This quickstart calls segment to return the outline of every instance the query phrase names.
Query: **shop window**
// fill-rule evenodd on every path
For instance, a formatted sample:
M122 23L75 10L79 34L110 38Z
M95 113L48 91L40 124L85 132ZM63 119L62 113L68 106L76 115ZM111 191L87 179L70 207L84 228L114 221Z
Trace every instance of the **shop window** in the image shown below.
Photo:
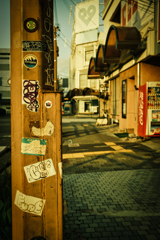
M98 106L98 99L93 99L92 102L92 106Z
M88 48L85 48L85 53L84 51L85 57L84 62L84 66L89 65L89 63L92 56L93 58L94 53L93 46L91 49L91 46L88 50Z
M90 81L90 88L95 89L96 89L97 83L97 79L93 79L91 80Z
M86 87L88 87L88 79L86 74L80 74L79 77L79 88L83 88L82 89Z
M87 50L89 51L85 51L85 60L86 62L90 61L90 59L93 55L93 50Z
M0 70L5 71L9 71L10 67L10 65L8 64L1 64L0 66Z
M122 83L122 118L126 118L127 108L127 80L123 80Z
M117 23L119 23L120 25L121 21L121 2L120 2L117 7L110 19L110 21Z

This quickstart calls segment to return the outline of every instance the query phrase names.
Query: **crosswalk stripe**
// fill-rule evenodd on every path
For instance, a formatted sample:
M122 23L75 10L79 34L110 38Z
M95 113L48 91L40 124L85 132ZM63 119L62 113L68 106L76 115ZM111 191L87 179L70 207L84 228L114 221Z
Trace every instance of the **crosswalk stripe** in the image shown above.
M86 156L103 155L106 154L113 153L115 154L124 152L125 153L133 153L135 152L129 149L124 149L122 148L121 150L113 151L105 151L89 152L85 152L73 154L72 153L64 154L62 156L63 159L74 158L84 158Z
M104 142L107 146L111 146L116 145L115 143L111 142Z

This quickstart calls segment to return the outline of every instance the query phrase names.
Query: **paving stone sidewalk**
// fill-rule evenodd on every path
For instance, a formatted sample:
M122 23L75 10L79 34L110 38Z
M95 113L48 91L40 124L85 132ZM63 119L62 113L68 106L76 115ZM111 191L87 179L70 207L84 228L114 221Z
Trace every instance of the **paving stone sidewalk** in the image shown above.
M105 172L99 172L79 174L63 175L63 199L66 200L67 206L67 213L64 217L64 240L68 239L101 240L118 240L137 239L135 240L144 239L149 240L160 239L160 169L147 169L143 170L129 170Z
M160 239L160 158L158 150L160 141L156 139L156 145L152 141L143 144L149 148L150 144L154 147L147 150L141 146L142 142L138 143L133 153L123 153L113 152L106 154L87 156L87 155L82 158L69 158L63 159L63 199L65 200L67 208L64 209L68 211L64 216L64 240L69 240L73 239L80 240L126 240L130 239L141 240L156 240ZM119 130L116 126L106 127L96 127L91 124L86 124L68 126L65 130L63 136L63 141L72 140L72 143L87 144L95 144L107 142L115 142L119 146L123 145L123 139L120 139L113 134ZM158 147L155 149L155 145Z

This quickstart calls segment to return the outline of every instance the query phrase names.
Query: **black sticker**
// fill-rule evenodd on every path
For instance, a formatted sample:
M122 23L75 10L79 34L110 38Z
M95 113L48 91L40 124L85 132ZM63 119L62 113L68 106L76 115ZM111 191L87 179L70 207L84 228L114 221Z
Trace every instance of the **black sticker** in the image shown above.
M33 18L27 18L24 22L24 29L28 32L32 33L36 31L37 31L38 27L38 22Z
M42 41L23 41L22 43L22 47L23 51L33 51L31 52L36 51L36 52L38 51L43 52L47 52L47 43Z

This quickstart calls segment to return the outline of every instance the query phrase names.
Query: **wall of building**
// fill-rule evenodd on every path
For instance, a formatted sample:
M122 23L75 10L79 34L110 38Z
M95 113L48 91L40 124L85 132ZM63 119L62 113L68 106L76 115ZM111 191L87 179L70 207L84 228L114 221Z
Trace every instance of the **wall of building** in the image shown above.
M147 82L160 81L160 67L144 63L141 63L141 85L143 85Z
M155 32L155 54L160 54L160 12L159 5L160 3L157 1L155 1L155 15L154 22L156 31Z
M120 89L119 77L116 78L112 80L111 79L110 86L110 94L109 101L110 111L109 109L110 115L109 113L111 119L115 120L119 120L119 101L120 93L119 89Z
M118 0L113 1L109 0L109 2L108 0L105 7L104 5L104 9L102 14L104 22L104 33L107 35L109 29L111 25L120 26L120 23L118 23L114 21L115 22L111 21L111 20L118 6L121 2L122 1Z
M6 109L6 112L10 112L10 93L11 89L9 83L8 85L8 80L10 77L10 49L0 49L0 94L2 94L2 98L0 102L0 108Z
M128 131L136 133L137 129L137 125L138 109L138 97L137 92L139 91L135 90L134 84L135 86L137 82L137 65L134 66L121 73L119 79L120 79L119 84L120 97L119 106L119 129L128 129ZM127 80L127 95L126 114L126 118L123 118L122 115L122 82L123 80Z

